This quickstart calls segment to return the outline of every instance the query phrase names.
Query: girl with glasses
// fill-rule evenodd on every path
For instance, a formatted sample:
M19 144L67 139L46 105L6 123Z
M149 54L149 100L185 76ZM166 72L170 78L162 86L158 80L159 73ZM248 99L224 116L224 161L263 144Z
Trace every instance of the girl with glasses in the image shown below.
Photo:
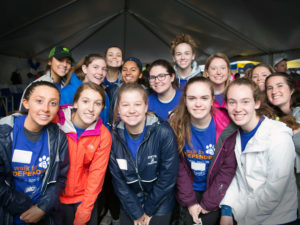
M181 96L181 91L177 89L177 80L175 76L175 72L171 65L168 61L161 59L155 61L150 65L149 72L149 83L151 87L155 93L150 95L148 99L149 103L148 111L149 110L154 112L164 120L167 120L170 113L178 104Z

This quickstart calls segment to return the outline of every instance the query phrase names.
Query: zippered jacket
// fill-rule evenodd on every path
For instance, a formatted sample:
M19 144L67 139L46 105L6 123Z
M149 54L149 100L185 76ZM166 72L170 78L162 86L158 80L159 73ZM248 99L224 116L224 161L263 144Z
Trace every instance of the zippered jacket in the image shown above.
M261 124L254 135L248 142L243 152L241 150L241 139L239 131L236 137L235 153L237 160L237 171L220 205L227 205L231 207L233 215L239 225L276 224L286 224L297 219L297 190L294 172L295 149L292 137L292 130L282 123L265 117Z
M143 140L138 150L136 160L135 160L127 146L124 131L124 124L122 121L116 124L113 130L113 141L109 164L112 177L112 181L116 195L119 197L122 210L133 220L137 220L145 213L149 216L158 216L165 215L171 212L175 204L175 186L178 170L178 157L176 139L171 127L153 114L147 115L145 133Z
M42 186L42 193L38 207L43 210L46 214L43 219L43 224L47 225L58 224L59 218L54 210L57 209L59 202L59 195L63 190L65 186L66 177L69 166L68 147L67 140L64 133L60 130L56 124L51 123L46 126L48 137L50 162L43 179ZM12 156L12 135L15 117L22 115L20 114L14 114L0 120L0 225L13 225L13 216L16 215L21 214L30 208L33 204L30 198L24 193L15 191L11 164Z
M65 204L72 204L81 202L77 209L74 222L77 224L86 224L90 219L92 210L95 202L100 192L101 192L108 163L111 145L112 141L110 133L106 127L102 123L101 118L89 126L81 135L78 140L76 130L72 122L72 107L68 106L67 108L63 107L58 111L59 118L58 125L66 134L68 142L70 162L70 168L67 175L66 188L60 196L60 201Z
M219 208L219 204L223 197L234 176L236 169L236 162L234 150L237 128L230 120L226 112L222 110L215 108L212 118L214 120L216 127L216 142L215 151L208 170L207 183L207 187L202 197L200 204L203 208L209 211L214 211ZM188 207L198 203L196 197L195 191L193 189L194 176L189 163L185 156L181 154L180 157L179 172L177 182L176 196L179 203L183 206Z

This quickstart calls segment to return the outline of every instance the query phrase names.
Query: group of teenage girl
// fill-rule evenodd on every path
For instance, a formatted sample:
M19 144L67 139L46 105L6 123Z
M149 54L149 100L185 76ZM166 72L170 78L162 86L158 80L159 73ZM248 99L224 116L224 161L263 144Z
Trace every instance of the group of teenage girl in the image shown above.
M146 84L142 71L142 64L138 58L132 57L123 60L122 51L119 47L109 47L103 56L99 54L89 54L72 67L73 59L69 49L61 47L54 47L49 54L47 73L25 88L19 112L0 119L0 225L53 224L98 225L100 212L104 206L102 199L106 199L105 207L109 207L113 220L112 224L131 225L197 224L210 225L219 224L224 225L297 224L298 206L297 190L300 186L300 109L299 92L292 77L284 73L275 73L269 65L262 63L253 68L250 78L241 78L231 81L230 62L225 54L217 53L208 57L203 74L195 60L196 44L189 35L180 34L170 43L174 66L164 59L155 60L150 66Z

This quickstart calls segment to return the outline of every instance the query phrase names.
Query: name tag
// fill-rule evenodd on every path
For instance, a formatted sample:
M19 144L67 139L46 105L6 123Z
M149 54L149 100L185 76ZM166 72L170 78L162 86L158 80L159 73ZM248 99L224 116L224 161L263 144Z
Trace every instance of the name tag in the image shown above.
M205 171L206 165L205 163L199 162L193 162L192 160L191 165L191 169L198 171Z
M32 153L31 151L27 151L15 149L14 152L12 160L12 162L20 163L29 164L31 163Z
M120 169L123 170L128 170L127 167L127 161L124 159L116 159Z

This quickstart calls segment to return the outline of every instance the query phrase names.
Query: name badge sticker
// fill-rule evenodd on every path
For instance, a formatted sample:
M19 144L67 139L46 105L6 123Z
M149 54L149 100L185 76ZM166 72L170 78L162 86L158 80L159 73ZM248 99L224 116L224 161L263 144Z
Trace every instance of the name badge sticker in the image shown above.
M28 151L16 149L15 148L12 160L12 162L20 163L29 164L31 163L32 153L31 151Z
M191 162L191 167L193 170L200 171L205 171L206 165L205 163L199 162Z
M116 159L120 169L123 170L128 170L127 165L127 161L124 159Z

